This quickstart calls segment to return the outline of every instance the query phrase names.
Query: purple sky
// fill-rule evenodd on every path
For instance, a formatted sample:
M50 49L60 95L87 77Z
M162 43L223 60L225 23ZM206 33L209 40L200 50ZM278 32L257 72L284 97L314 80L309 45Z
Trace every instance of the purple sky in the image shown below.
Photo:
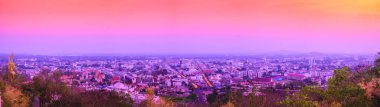
M147 2L138 0L34 0L0 0L0 53L53 54L163 54L244 54L270 52L284 50L303 52L315 51L325 53L375 53L380 50L380 1L374 0L368 0L362 1L352 0L253 0L160 0Z

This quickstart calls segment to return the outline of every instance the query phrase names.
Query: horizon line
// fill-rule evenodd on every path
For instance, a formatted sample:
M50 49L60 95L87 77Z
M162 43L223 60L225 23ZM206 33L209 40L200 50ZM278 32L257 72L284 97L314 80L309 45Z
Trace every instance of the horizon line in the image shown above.
M354 53L343 53L345 52L339 53L333 53L323 52L313 51L307 52L287 51L275 51L273 52L266 52L246 53L94 53L62 53L44 54L24 53L18 53L20 52L12 53L0 52L0 55L6 55L11 54L39 56L166 56L171 55L178 56L182 55L187 56L194 56L201 55L199 56L207 55L228 56L232 55L233 56L237 55L240 56L261 55L300 55L309 54L328 55L375 55L380 52L373 52L375 53L366 52L358 53L360 52Z

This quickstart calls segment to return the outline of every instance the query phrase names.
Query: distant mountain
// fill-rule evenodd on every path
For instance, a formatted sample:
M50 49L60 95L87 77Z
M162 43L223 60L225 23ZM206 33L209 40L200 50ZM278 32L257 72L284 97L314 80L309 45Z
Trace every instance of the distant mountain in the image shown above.
M322 55L324 54L319 52L313 51L315 52L310 52L306 54L315 55Z
M301 52L288 50L281 50L279 51L275 51L270 53L281 55L288 55L301 54Z
M267 52L259 53L256 55L263 56L283 56L294 55L303 54L301 52L286 50L281 50L279 51L275 51Z
M315 51L309 52L302 52L287 50L279 50L281 51L276 51L268 52L257 54L255 55L264 56L322 56L335 55L337 54L328 54Z

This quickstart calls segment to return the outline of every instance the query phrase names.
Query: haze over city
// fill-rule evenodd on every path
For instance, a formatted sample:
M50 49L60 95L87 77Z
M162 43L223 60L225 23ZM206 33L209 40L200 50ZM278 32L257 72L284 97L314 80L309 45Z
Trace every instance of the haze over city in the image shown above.
M380 2L376 0L267 0L179 0L158 0L150 1L128 0L12 0L0 0L0 53L51 54L101 54L105 53L120 54L245 54L269 52L274 52L284 50L303 52L340 53L370 53L375 54L380 48Z

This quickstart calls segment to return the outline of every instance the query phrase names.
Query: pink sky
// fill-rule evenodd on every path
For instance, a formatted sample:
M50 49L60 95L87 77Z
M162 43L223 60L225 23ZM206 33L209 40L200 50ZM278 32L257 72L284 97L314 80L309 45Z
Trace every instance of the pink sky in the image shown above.
M380 50L380 1L376 0L0 0L0 53L7 53L56 54L79 53L142 53L146 54L169 53L183 53L187 54L198 53L252 53L285 50L291 50L303 52L316 51L330 53L374 53Z

